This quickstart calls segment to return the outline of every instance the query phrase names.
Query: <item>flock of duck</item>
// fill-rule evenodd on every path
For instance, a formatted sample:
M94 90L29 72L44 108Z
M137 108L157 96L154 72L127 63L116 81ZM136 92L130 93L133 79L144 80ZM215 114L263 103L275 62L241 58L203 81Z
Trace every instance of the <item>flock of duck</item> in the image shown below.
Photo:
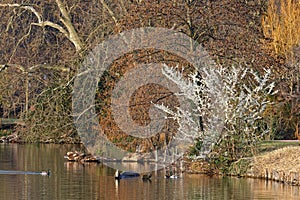
M99 162L99 159L98 159L94 156L90 154L81 153L77 152L67 152L67 155L63 157L65 158L69 161L86 162ZM116 180L134 178L142 176L142 180L151 180L152 174L150 173L142 174L141 176L138 172L125 171L121 173L117 169L115 173L115 178ZM6 171L0 170L0 174L39 174L43 176L51 176L51 172L49 168L48 171L35 172L15 171ZM170 179L176 179L180 177L175 173L169 170L168 170L165 176L165 178Z
M74 152L67 152L67 154L63 157L65 158L69 161L73 162L77 161L78 162L84 163L85 162L97 162L101 161L91 154L89 154L81 153L76 151ZM119 170L116 170L115 174L115 178L116 180L133 178L142 177L142 180L151 180L152 174L150 173L142 174L142 175L136 172L129 171L125 171L120 173ZM175 171L169 170L167 170L165 177L167 179L175 179L179 178L179 175L176 174ZM43 174L49 173L50 175L50 171L46 172L43 172Z

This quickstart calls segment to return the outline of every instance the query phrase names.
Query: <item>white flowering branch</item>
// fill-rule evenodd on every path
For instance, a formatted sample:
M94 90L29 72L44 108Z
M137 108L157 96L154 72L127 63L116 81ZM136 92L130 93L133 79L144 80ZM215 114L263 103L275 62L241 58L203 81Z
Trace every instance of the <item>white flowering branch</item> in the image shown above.
M274 94L274 83L269 83L269 79L271 72L270 70L265 70L265 74L262 77L252 70L242 68L241 66L228 69L221 67L204 67L200 71L190 74L187 78L175 68L169 67L165 65L162 72L165 76L176 84L181 92L176 95L185 97L191 106L189 110L184 110L181 106L174 111L163 105L154 105L158 108L169 114L170 118L176 120L179 126L178 131L179 137L184 140L202 140L201 156L206 156L210 151L215 143L225 138L225 136L241 133L239 137L246 140L246 142L254 142L266 133L266 131L257 132L257 126L255 122L262 118L262 114L266 108L271 103L267 97Z

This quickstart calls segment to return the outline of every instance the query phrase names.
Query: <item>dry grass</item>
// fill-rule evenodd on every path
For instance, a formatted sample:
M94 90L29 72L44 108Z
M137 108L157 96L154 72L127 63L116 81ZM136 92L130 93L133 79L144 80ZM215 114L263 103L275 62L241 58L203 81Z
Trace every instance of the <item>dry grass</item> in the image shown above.
M281 55L290 60L294 58L293 52L293 48L300 44L300 0L270 0L266 15L262 19L262 24L263 32L266 37L271 39L271 47L275 52L276 54Z
M254 161L252 166L254 170L260 170L269 169L280 170L289 171L291 170L296 171L300 171L300 147L284 147L286 148L279 149L254 158Z

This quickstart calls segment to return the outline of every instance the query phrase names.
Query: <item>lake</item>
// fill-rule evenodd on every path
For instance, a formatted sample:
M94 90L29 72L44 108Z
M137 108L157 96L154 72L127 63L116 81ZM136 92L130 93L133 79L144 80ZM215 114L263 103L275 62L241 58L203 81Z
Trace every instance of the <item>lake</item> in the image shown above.
M67 162L63 157L67 151L82 150L80 145L33 144L32 144L0 144L0 199L6 200L33 199L109 199L130 199L134 200L139 199L207 199L231 199L235 200L244 199L278 199L282 200L287 199L300 199L300 192L299 187L286 185L279 183L257 179L253 179L229 177L210 177L203 175L196 175L184 174L182 178L178 179L165 179L162 172L153 172L152 181L144 181L140 178L125 180L115 181L114 176L115 170L102 164L91 163L83 165L75 162ZM39 171L51 169L51 176L43 176L35 172Z

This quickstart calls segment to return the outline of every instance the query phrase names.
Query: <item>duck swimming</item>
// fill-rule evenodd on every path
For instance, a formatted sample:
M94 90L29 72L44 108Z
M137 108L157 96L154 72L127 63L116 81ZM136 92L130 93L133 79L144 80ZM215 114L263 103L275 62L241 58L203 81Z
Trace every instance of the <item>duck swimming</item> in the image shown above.
M151 180L152 174L150 173L146 173L148 174L144 174L142 177L142 180Z
M140 176L140 175L139 173L127 171L126 173L126 171L121 173L120 174L118 169L115 173L115 179L120 180L120 179L135 178Z
M43 176L50 176L51 173L50 168L48 171L43 171L39 173Z
M165 178L170 179L176 179L180 177L171 171L169 173L165 175Z
M166 175L165 178L170 179L175 179L180 178L176 175Z

